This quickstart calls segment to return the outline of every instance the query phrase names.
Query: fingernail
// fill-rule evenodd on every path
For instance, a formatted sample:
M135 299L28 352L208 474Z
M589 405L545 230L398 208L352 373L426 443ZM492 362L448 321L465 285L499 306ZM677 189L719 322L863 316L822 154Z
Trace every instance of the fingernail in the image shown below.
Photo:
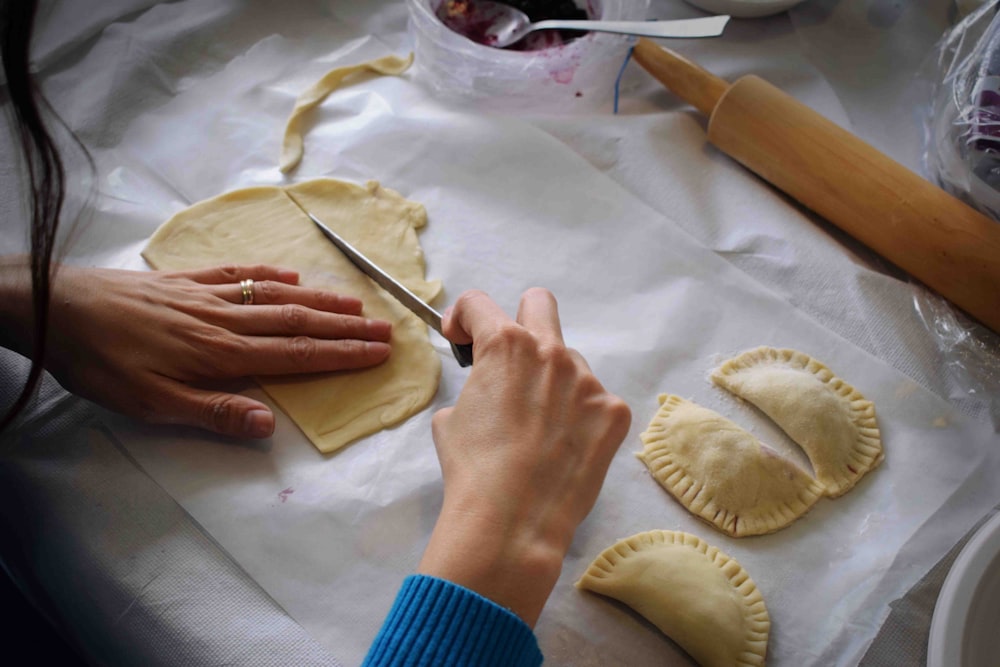
M273 433L274 425L273 414L267 410L259 409L254 409L245 414L243 421L243 430L248 436L258 438L268 437Z
M299 281L299 276L298 272L290 270L285 269L281 269L278 273L278 277L279 281L289 284L297 284Z

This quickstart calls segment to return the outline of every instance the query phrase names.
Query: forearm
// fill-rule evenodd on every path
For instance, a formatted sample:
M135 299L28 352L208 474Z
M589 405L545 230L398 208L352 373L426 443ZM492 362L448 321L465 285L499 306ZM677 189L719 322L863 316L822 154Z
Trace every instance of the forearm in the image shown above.
M0 346L13 350L26 356L31 356L33 347L32 334L33 310L31 276L28 256L21 255L9 255L0 257Z

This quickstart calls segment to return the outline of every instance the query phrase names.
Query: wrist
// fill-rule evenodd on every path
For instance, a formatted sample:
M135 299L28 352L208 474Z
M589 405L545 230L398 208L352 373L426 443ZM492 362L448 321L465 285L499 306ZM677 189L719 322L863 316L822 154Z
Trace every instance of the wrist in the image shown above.
M529 627L533 627L560 574L565 548L559 544L521 528L526 522L510 522L503 518L483 514L476 502L466 504L445 502L419 567L417 573L445 579L471 590L508 609L522 619Z

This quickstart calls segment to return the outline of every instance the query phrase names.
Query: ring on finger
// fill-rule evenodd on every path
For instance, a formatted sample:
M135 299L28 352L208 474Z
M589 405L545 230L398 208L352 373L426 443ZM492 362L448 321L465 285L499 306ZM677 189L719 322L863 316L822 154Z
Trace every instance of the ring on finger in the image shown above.
M239 286L240 284L243 305L250 305L254 303L254 281L251 279L245 279L240 281Z

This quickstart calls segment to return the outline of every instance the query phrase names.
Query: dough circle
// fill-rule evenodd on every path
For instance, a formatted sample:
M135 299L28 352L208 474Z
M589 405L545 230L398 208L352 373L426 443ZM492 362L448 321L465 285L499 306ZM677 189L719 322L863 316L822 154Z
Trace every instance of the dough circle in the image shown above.
M440 282L424 280L424 259L415 231L426 224L425 208L372 181L363 186L330 179L319 179L287 187L268 186L236 190L196 204L176 214L156 231L141 255L154 269L187 270L222 264L272 264L300 271L301 285L361 298L365 316L392 322L392 354L384 364L368 369L276 377L259 377L255 379L321 452L332 452L357 439L396 424L423 409L435 395L440 377L440 360L429 341L426 325L370 280L326 240L301 209L312 212L424 300L431 301L441 290Z

